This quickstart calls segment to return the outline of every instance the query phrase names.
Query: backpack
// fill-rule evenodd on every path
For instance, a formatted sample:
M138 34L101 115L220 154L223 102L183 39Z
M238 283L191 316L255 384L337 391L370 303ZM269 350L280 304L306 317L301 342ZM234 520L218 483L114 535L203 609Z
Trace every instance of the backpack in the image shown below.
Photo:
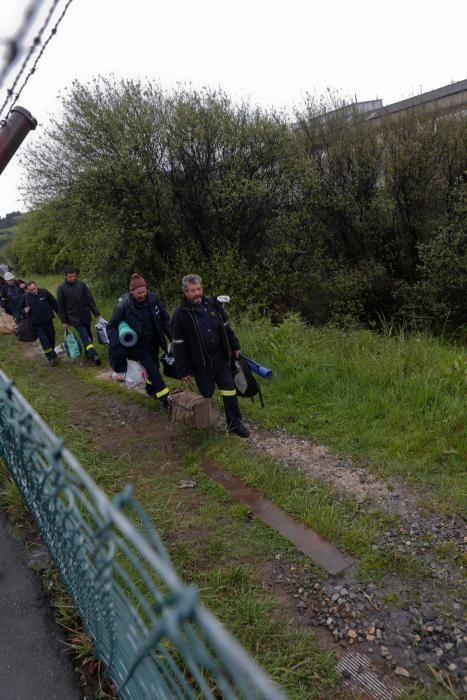
M233 360L232 368L234 381L236 387L237 393L240 397L253 399L254 396L259 395L261 405L264 409L264 404L261 390L259 385L252 373L246 359L241 354L239 357Z

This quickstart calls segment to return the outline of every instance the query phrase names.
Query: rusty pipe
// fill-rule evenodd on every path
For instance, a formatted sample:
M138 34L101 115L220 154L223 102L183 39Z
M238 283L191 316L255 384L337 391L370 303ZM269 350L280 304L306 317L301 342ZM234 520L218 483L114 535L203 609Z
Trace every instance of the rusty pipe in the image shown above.
M29 111L16 105L11 111L5 124L0 129L0 174L1 174L23 141L31 129L34 130L37 125L37 120L33 117Z

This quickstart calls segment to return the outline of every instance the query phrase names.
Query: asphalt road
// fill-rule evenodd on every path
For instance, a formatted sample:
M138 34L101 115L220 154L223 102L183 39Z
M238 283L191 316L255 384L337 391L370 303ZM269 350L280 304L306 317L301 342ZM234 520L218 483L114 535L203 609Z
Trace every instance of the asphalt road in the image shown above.
M29 569L20 546L11 533L5 514L0 511L0 700L79 700L80 694L76 678L73 674L71 662L64 652L64 647L60 640L60 631L52 617L49 605L39 577Z

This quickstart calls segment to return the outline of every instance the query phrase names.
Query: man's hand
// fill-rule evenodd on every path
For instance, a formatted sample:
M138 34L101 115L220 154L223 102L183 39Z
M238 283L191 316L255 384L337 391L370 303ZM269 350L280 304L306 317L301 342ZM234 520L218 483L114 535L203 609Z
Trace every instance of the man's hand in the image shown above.
M70 329L70 325L67 323L63 323L63 327L65 331L68 331Z
M186 383L191 383L193 379L194 378L190 375L185 375L187 376L182 377L182 381Z
M31 307L28 306L24 307L24 312L25 314L29 314L30 310L30 308Z
M239 349L235 351L234 352L235 358L237 358L238 359L241 353L241 350Z

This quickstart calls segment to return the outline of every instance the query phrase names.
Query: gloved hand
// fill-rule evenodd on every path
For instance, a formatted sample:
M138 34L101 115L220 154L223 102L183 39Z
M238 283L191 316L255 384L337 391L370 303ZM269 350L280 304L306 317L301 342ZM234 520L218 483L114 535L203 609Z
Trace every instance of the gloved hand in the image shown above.
M98 321L105 324L109 324L108 323L106 319L104 319L104 317L100 315L98 318Z

